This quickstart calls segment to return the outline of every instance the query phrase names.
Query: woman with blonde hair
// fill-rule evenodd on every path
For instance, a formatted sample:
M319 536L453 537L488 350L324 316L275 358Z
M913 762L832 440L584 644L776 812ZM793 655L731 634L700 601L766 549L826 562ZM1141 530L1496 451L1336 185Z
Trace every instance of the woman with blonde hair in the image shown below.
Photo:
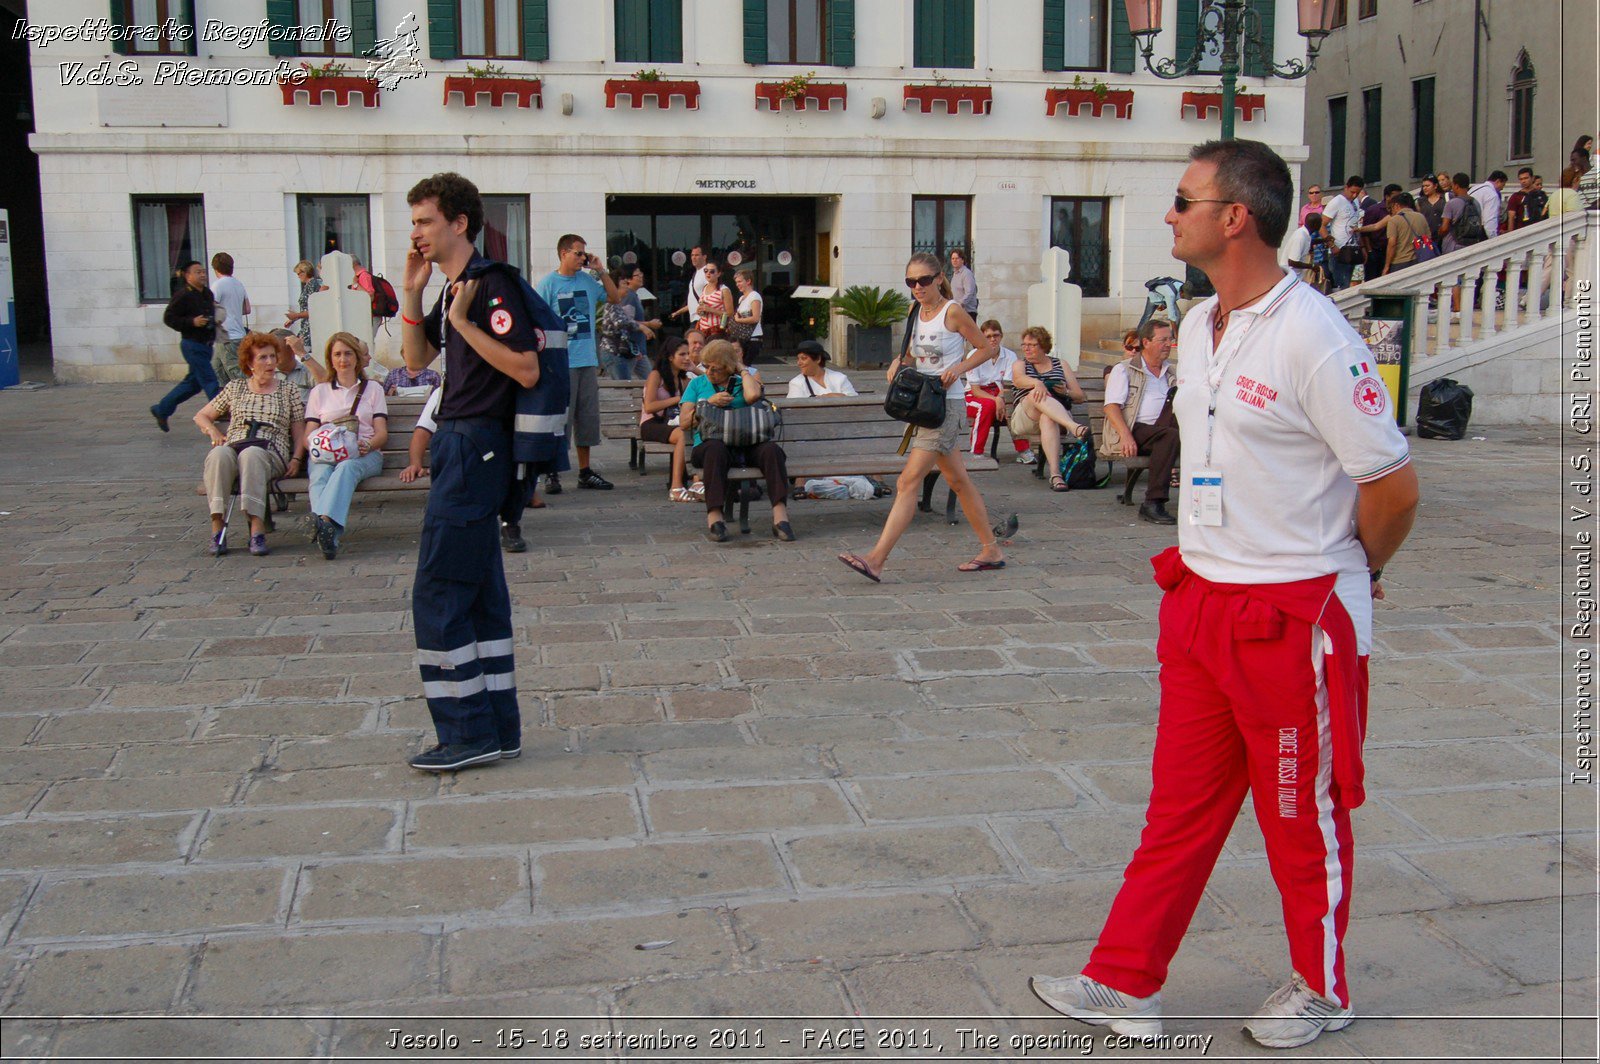
M349 332L339 332L330 337L324 353L332 379L313 388L306 404L307 439L313 437L322 425L338 423L356 434L355 451L335 462L313 460L309 467L312 537L328 560L334 560L341 545L351 498L358 483L383 471L382 450L388 439L386 402L382 385L367 379L363 372L370 359L366 344Z
M303 350L308 352L311 348L311 341L309 329L309 297L324 288L316 273L316 267L308 260L302 260L294 266L293 271L300 282L298 301L298 311L287 312L284 328L297 328Z
M707 511L706 539L720 543L727 539L724 508L727 495L729 469L736 464L761 468L773 510L773 538L790 543L796 538L787 516L788 478L785 453L778 443L770 441L739 449L731 449L720 439L705 439L696 420L697 403L704 401L714 406L735 409L753 404L762 397L763 387L758 377L741 365L739 348L732 341L714 340L707 344L703 353L705 374L690 381L681 395L680 426L686 432L693 431L693 449L689 460L703 470L704 500Z
M912 365L922 374L939 377L947 390L945 416L940 426L912 428L906 463L900 475L893 505L876 545L866 554L841 553L838 560L876 583L893 548L911 522L923 479L936 466L960 501L964 515L981 542L980 552L970 561L958 566L959 571L971 572L1001 569L1006 564L982 497L966 472L960 441L965 404L964 375L990 357L990 349L970 315L955 300L939 259L928 253L917 253L908 261L906 283L914 295L916 307L910 321L906 349L890 363L885 378L892 382L903 364Z

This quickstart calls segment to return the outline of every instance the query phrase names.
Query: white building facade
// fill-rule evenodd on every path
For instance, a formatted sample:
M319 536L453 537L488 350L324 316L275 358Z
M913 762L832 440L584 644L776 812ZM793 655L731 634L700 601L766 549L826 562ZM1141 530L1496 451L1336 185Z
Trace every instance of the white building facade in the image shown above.
M1124 28L1121 0L227 0L32 0L29 24L56 373L62 382L165 380L182 374L175 336L160 324L174 262L228 251L254 302L253 328L277 327L299 294L291 267L337 246L398 283L409 235L408 188L432 172L455 169L475 181L490 206L485 249L537 276L554 267L556 238L575 231L614 261L640 261L650 289L671 300L683 287L682 253L696 243L756 271L780 337L797 338L808 309L784 298L795 284L899 286L912 249L966 250L980 282L980 318L997 317L1012 337L1025 326L1026 295L1046 246L1067 247L1085 295L1083 336L1058 340L1065 349L1114 333L1143 307L1145 278L1181 274L1163 218L1192 144L1217 135L1217 110L1201 118L1184 94L1221 88L1206 76L1166 83L1144 72ZM1269 142L1296 170L1303 159L1304 83L1245 78L1240 90L1255 98L1237 135ZM279 86L277 71L335 63L362 75L374 40L405 41L414 25L418 74L391 87L313 79L320 103ZM1291 1L1258 0L1278 59L1304 55ZM1158 58L1192 43L1199 0L1179 0L1155 46ZM333 20L340 41L261 40L263 26L281 38ZM483 75L523 79L450 94L445 79ZM799 110L782 85L800 74L807 101ZM394 361L397 333L377 336L378 355ZM643 71L663 80L618 86Z

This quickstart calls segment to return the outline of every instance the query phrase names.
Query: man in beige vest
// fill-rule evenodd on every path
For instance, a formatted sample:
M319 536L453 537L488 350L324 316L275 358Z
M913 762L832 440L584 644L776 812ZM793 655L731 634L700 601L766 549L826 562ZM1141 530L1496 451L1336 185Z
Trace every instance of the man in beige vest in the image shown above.
M1166 509L1172 473L1179 457L1179 431L1171 410L1174 370L1167 362L1173 341L1173 327L1169 321L1151 318L1141 325L1136 333L1137 352L1112 368L1106 379L1104 436L1100 449L1102 457L1114 461L1141 455L1150 457L1145 499L1138 512L1141 519L1154 524L1173 525L1177 521Z

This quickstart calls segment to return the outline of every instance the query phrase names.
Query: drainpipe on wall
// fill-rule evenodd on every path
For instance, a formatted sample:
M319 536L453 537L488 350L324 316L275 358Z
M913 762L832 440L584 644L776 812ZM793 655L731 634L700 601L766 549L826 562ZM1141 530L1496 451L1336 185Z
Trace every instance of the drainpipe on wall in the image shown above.
M1479 177L1478 161L1479 133L1481 39L1482 11L1482 0L1474 0L1472 79L1471 86L1472 96L1470 152L1469 176L1475 180Z

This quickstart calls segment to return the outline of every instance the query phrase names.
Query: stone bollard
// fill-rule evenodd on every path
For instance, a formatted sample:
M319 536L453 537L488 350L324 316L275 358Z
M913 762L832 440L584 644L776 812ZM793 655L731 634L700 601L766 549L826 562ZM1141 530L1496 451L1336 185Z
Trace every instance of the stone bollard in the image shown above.
M320 261L319 270L325 289L312 295L308 301L312 350L307 353L320 362L325 362L325 351L329 337L340 331L348 332L361 339L372 349L374 336L370 293L351 287L356 277L352 257L344 252L335 251L327 254Z
M1049 330L1054 341L1053 355L1075 372L1078 368L1081 350L1082 289L1068 280L1071 268L1070 255L1066 250L1051 246L1042 255L1040 267L1042 281L1028 288L1027 324L1042 326Z

